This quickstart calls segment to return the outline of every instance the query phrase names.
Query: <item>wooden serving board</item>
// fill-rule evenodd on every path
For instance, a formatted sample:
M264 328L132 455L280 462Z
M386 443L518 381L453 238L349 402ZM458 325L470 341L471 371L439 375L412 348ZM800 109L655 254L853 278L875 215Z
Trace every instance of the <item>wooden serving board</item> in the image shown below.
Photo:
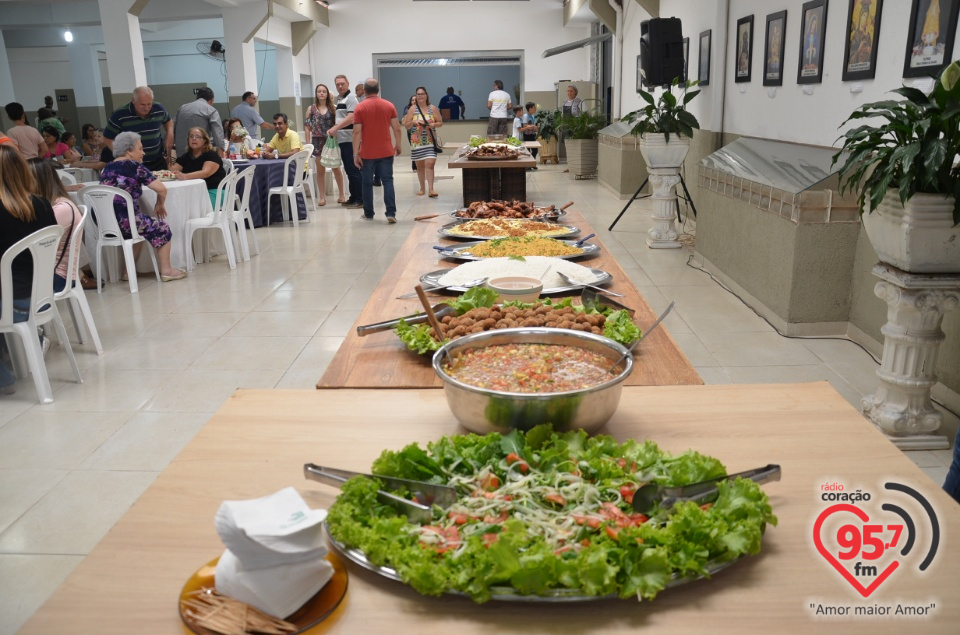
M441 238L437 232L450 219L445 215L437 218L417 223L365 306L356 322L318 383L317 388L375 388L380 387L403 388L443 387L430 365L430 357L413 354L391 331L360 337L356 333L356 327L412 314L423 309L416 297L398 300L397 296L413 291L422 274L444 268L454 268L458 262L440 258L431 246L439 244L454 245L459 242ZM635 369L624 385L678 385L703 384L701 379L665 328L660 328L644 341L637 354ZM611 274L613 282L605 288L625 294L622 303L636 310L635 320L642 329L653 323L657 317L640 295L616 261L597 237L590 240L601 247L598 257L575 261L582 265L604 270ZM594 232L580 212L570 210L564 221L580 228L583 236ZM430 295L432 304L456 294Z

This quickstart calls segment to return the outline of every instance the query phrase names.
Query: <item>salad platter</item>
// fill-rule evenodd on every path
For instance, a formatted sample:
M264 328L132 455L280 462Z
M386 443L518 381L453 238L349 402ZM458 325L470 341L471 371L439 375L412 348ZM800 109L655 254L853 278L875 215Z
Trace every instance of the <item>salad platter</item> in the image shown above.
M476 241L457 245L451 245L441 249L436 249L441 257L457 260L468 261L482 260L491 256L482 256L473 254L472 250L478 246L488 244L492 241ZM585 243L581 245L577 245L577 241L569 240L557 241L573 248L582 249L581 253L550 256L563 259L572 259L595 256L600 253L600 247L591 243Z
M443 286L439 281L441 277L450 272L450 269L442 269L423 274L419 279L425 291L429 291L431 287ZM545 287L540 294L553 294L577 291L583 288L583 285L572 285L568 286ZM602 285L608 283L612 280L612 276L607 272L600 269L588 268L597 278L589 284L598 285ZM460 286L450 286L445 289L455 292L464 292L468 290L468 287Z
M656 504L642 513L633 510L633 496L645 483L674 487L728 474L721 461L692 450L671 456L651 441L626 440L623 444L606 435L589 436L582 430L557 433L548 423L520 432L444 436L423 448L414 443L395 451L385 449L372 465L373 478L358 476L344 482L325 522L333 548L351 561L386 578L401 581L425 595L461 594L479 603L491 601L579 602L611 598L652 600L665 589L714 574L745 556L759 554L766 525L778 523L766 495L757 483L743 479L721 481L710 501L682 501L667 507ZM378 490L384 486L375 475L428 482L454 488L457 498L452 503L432 504L430 517L413 522L393 503L378 503Z
M438 232L442 237L450 238L480 240L489 240L511 236L540 236L557 238L574 236L580 233L580 229L573 226L554 223L547 223L523 219L495 219L469 220L451 223L443 226Z

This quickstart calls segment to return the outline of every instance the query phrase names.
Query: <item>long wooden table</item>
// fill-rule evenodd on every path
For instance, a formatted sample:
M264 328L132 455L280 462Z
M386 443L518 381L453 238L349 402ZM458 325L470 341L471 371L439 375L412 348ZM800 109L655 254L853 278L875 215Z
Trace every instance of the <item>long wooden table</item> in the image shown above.
M527 200L526 191L526 169L536 167L536 161L531 155L522 155L516 159L506 160L471 160L462 155L457 155L448 162L448 169L460 169L462 173L462 186L463 204L468 205L476 201L493 200Z
M619 409L603 431L620 440L649 438L674 454L692 447L721 459L732 472L772 462L782 465L782 481L763 485L780 523L767 529L760 555L744 559L714 577L665 591L652 602L606 601L575 605L496 603L480 605L459 597L430 598L350 564L348 595L339 609L313 633L373 633L466 635L552 633L622 634L639 632L681 634L726 633L870 634L916 628L917 632L955 634L960 623L960 603L953 600L960 578L960 551L957 547L960 508L826 383L780 385L726 385L625 388ZM222 500L260 497L292 484L312 508L325 508L334 501L336 489L303 479L302 464L310 462L366 471L379 452L459 432L440 390L339 390L335 391L241 390L230 398L23 628L22 635L183 634L176 606L180 590L189 575L224 549L215 533L213 517ZM829 480L874 493L871 515L883 499L909 508L919 528L913 554L869 599L862 599L814 549L811 536L815 517L829 504L821 501L821 485ZM927 572L917 568L930 543L919 507L904 504L905 496L885 494L882 485L888 479L913 487L928 499L938 515L942 534L938 553ZM811 605L868 606L927 605L936 604L929 618L816 618Z
M423 311L422 306L416 297L398 301L397 296L413 291L422 273L454 267L460 262L439 258L432 246L439 244L456 244L458 241L442 239L437 233L444 223L451 222L451 218L445 215L426 221L418 221L363 309L361 314L318 383L317 388L442 387L430 365L428 357L421 357L408 350L391 331L358 337L355 326L375 323ZM667 331L661 327L643 342L638 351L634 370L625 385L659 385L702 384L701 379ZM636 309L635 319L642 329L652 324L656 316L642 298L614 258L597 237L592 240L602 248L598 257L576 261L583 265L604 270L611 274L613 281L607 288L626 295L620 299L626 306ZM594 231L579 212L570 211L563 220L581 229L581 237ZM441 302L444 296L430 296L434 302Z

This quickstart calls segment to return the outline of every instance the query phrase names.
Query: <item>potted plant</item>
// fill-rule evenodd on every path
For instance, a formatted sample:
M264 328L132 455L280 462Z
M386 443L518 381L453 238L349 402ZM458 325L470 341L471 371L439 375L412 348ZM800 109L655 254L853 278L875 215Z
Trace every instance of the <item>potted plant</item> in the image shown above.
M559 121L562 114L559 109L549 110L540 110L538 106L538 109L534 116L535 123L538 127L537 134L541 143L540 158L543 163L551 159L556 163L559 162L557 145L559 128Z
M960 273L960 169L956 162L960 147L960 61L953 61L937 78L930 96L911 86L892 90L906 99L867 103L853 112L845 123L859 119L879 118L885 121L881 126L866 124L853 128L842 135L843 144L833 159L834 164L843 161L839 171L841 192L850 191L857 193L864 228L881 261L908 272L927 273Z
M568 167L570 173L578 177L592 175L597 172L598 158L598 134L607 124L607 119L605 114L599 110L585 110L577 115L563 116L561 120L563 132L563 138L566 150Z
M695 116L686 109L687 104L699 94L700 90L689 90L697 86L697 81L684 83L682 97L678 98L672 91L680 85L680 78L676 77L669 88L661 94L659 100L655 100L652 94L641 89L638 92L647 105L624 116L623 121L635 124L631 131L632 135L643 137L639 147L648 168L680 168L689 148L689 141L693 134L693 130L701 128Z

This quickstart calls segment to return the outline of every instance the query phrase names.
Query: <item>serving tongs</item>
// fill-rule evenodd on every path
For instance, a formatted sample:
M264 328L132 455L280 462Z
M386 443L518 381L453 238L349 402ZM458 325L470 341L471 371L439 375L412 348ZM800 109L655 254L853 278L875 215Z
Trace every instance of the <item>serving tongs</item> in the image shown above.
M780 480L781 474L781 466L774 464L769 464L763 467L714 478L680 487L665 487L652 483L641 487L633 494L632 505L634 510L640 513L649 514L659 502L660 510L670 510L679 502L691 501L700 503L712 500L719 492L718 486L720 482L740 478L749 479L760 484Z
M362 326L357 326L357 336L362 337L370 334L393 329L402 320L408 324L413 325L428 322L428 315L424 312L419 312L411 315ZM455 314L455 309L446 303L439 303L432 306L432 309L437 318Z
M458 498L456 490L451 487L418 481L385 476L367 474L307 463L303 466L305 479L312 480L339 487L352 477L359 476L377 480L383 484L383 489L377 491L380 500L405 514L409 520L422 524L431 522L433 514L431 506L436 505L445 509L452 505ZM406 492L412 499L405 498L392 493L391 491Z
M600 310L602 306L606 306L616 310L624 310L632 317L635 315L636 311L605 294L600 293L590 288L584 287L581 296L581 303L584 307L589 309Z

